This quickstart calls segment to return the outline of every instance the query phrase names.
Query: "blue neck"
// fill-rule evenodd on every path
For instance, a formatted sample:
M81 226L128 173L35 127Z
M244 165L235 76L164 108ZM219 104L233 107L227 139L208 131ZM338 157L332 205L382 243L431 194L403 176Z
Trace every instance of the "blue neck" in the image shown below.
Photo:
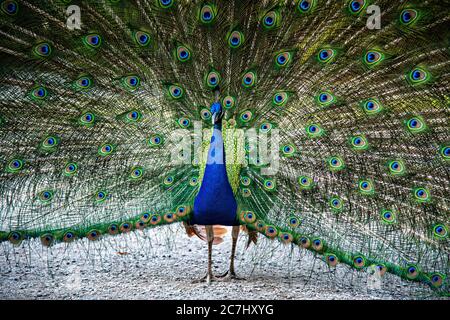
M191 222L195 224L206 225L212 225L216 224L223 225L237 225L238 223L236 218L237 204L230 184L228 179L225 162L225 153L222 132L222 125L220 120L220 123L215 124L210 144L206 166L200 189L194 201L193 217Z

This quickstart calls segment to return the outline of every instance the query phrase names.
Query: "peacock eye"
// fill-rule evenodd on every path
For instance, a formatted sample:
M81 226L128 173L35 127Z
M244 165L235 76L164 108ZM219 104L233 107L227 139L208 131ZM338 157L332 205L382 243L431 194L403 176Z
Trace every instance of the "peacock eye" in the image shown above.
M400 175L404 174L405 170L405 167L402 161L398 160L393 160L388 163L389 172L393 175Z
M80 125L88 127L94 125L95 119L95 115L91 112L85 112L79 117L78 121Z
M98 240L100 236L100 231L96 230L92 230L88 232L87 236L89 240L94 241Z
M267 122L260 124L260 131L264 133L266 133L270 132L273 127L273 125L271 123Z
M24 164L22 160L20 159L13 159L8 162L7 171L11 173L16 173L23 169L23 164Z
M276 55L275 56L275 62L276 66L281 68L286 67L291 63L292 57L292 53L290 52L281 52Z
M244 74L242 78L242 84L245 88L249 88L254 86L256 82L256 73L249 71Z
M148 139L148 145L151 147L157 147L163 144L163 140L162 136L156 134L152 136Z
M45 58L50 56L52 51L51 47L49 43L43 42L45 43L40 43L35 46L33 50L36 56L38 57Z
M244 213L244 221L248 224L254 223L255 222L257 217L256 216L252 211L248 211Z
M425 123L422 118L418 117L412 117L406 121L406 123L408 131L409 131L414 134L424 132L427 128Z
M298 243L301 247L305 248L309 248L311 244L311 242L309 238L303 236L298 239Z
M293 228L295 228L299 226L300 224L300 219L294 216L292 216L288 218L288 225Z
M43 203L47 203L51 201L53 199L54 193L53 191L49 190L43 190L45 191L41 191L38 196L39 200Z
M267 12L262 19L262 22L263 26L266 30L270 30L275 28L278 27L281 21L281 15L278 10L274 10Z
M78 90L85 90L91 88L93 84L91 77L87 76L80 76L75 82L75 88Z
M396 214L391 210L382 210L381 213L381 218L384 223L388 224L392 224L396 222Z
M361 180L359 183L359 190L361 194L365 195L369 195L374 193L374 190L372 181L368 180Z
M127 90L132 91L136 89L137 89L140 84L140 79L138 76L134 75L130 75L122 78L121 81L122 86Z
M183 45L181 45L177 47L176 52L176 56L178 60L178 61L183 62L189 61L191 57L191 53L190 49Z
M172 176L168 176L163 180L163 184L168 187L172 185L174 181L174 177Z
M143 47L147 47L150 43L151 38L149 33L144 31L136 31L133 35L134 40L139 46Z
M299 184L301 189L306 190L311 189L313 185L313 181L310 177L304 176L300 176L298 179Z
M365 136L361 135L357 135L350 138L350 140L351 148L356 151L361 151L366 150L370 147L369 146L368 142Z
M338 213L342 211L343 207L342 200L340 198L336 197L332 197L329 202L331 209L333 212Z
M333 266L333 267L337 265L338 263L338 259L336 255L332 254L327 254L326 257L326 261L329 266Z
M192 186L197 186L198 182L198 178L196 177L192 177L190 180L189 184Z
M353 266L359 269L363 268L365 266L366 262L365 258L362 256L357 256L353 258Z
M419 275L419 271L417 267L418 266L412 265L408 265L406 268L406 277L411 280L417 278Z
M1 10L8 15L12 16L17 14L18 10L18 5L16 1L8 0L1 2Z
M267 191L271 191L275 190L276 186L276 184L274 180L268 179L266 180L265 180L263 185L265 190Z
M41 144L41 146L43 150L51 152L55 150L58 146L60 142L60 140L58 137L51 135L44 138Z
M430 78L428 71L427 71L424 69L419 67L415 67L409 74L409 82L413 85L424 83Z
M360 103L365 113L370 116L373 115L375 115L382 111L382 107L379 101L375 99L369 99Z
M367 66L372 67L379 64L383 59L384 57L382 53L378 51L372 50L371 51L367 51L364 57L364 62Z
M71 234L70 232L66 234L66 236L69 240L70 239L73 237L72 232Z
M439 273L435 273L430 276L430 280L433 287L438 288L442 286L445 278L445 276Z
M68 176L74 175L76 173L78 169L78 167L76 163L72 162L73 163L67 163L64 170L65 175Z
M108 197L108 193L107 192L103 190L100 190L95 194L94 198L95 202L100 203L104 202L106 201Z
M174 4L174 0L156 0L159 2L157 2L160 7L164 9L167 9L173 6Z
M253 115L251 111L248 110L241 113L240 118L241 121L245 123L250 121L251 120Z
M321 240L317 238L312 240L312 248L317 251L321 251L323 248L323 244L322 240Z
M142 115L139 111L135 110L130 110L132 111L128 111L125 115L125 119L126 121L131 123L140 121L142 119Z
M112 154L114 150L114 146L112 144L106 143L99 147L98 154L103 157L107 156Z
M150 220L150 224L155 225L159 224L161 221L161 215L157 214L152 214Z
M364 0L354 0L349 2L349 6L350 12L355 14L359 13L363 10L366 5L366 1Z
M288 99L288 93L286 92L277 92L273 97L272 102L273 100L273 105L280 107L285 105L287 103Z
M317 124L310 124L305 128L307 135L311 138L315 138L319 137L323 135L323 129Z
M133 167L130 172L130 178L135 180L138 179L142 178L142 177L144 173L144 169L141 167Z
M35 100L42 100L46 98L48 94L48 92L46 88L42 86L37 86L39 87L35 87L31 92L31 97Z
M199 15L200 21L204 24L211 24L213 23L215 19L217 14L217 10L215 6L211 5L205 5L201 8L200 13L200 17Z
M83 42L89 47L93 48L97 48L101 46L101 44L102 40L100 35L93 33L88 35L87 35L83 38Z
M321 49L318 54L318 58L320 62L325 63L331 62L334 57L336 53L337 52L333 49Z
M417 20L418 15L418 11L413 9L405 9L401 12L400 16L400 20L403 25L410 25Z
M180 86L176 85L170 85L168 88L168 92L171 98L177 100L183 97L184 91Z
M300 13L306 13L310 12L313 7L314 5L315 7L316 0L299 0L298 3L297 8Z
M185 117L182 117L178 119L177 122L180 127L184 129L188 128L191 124L191 123L190 119Z
M430 195L429 190L423 187L419 187L414 189L414 196L417 202L422 203L429 202L430 200Z
M220 84L221 78L219 72L212 70L214 71L210 71L206 76L206 83L209 88L214 88L218 85Z
M223 98L222 103L225 107L227 109L229 109L235 106L235 98L231 96L227 96Z
M239 31L233 31L228 35L228 39L227 41L230 48L235 49L239 48L242 44L244 42L244 38L243 34Z
M337 156L334 156L328 159L328 164L330 168L331 171L337 171L342 170L345 166L344 162L341 158Z
M447 237L448 235L448 230L446 226L442 224L438 224L433 227L433 233L435 237L439 239L443 239Z
M327 91L323 92L321 92L317 97L317 101L320 106L322 107L326 107L331 105L335 102L335 98L331 92Z
M273 226L268 225L268 226L265 227L265 235L271 238L273 238L277 236L278 232L277 228Z
M294 155L296 151L294 146L289 144L288 144L281 147L283 157L290 157Z
M440 148L440 154L444 160L449 160L450 158L450 147L447 145L445 145Z
M250 185L251 181L248 177L241 177L241 183L245 186L246 186Z
M125 233L131 231L131 223L127 222L125 222L121 224L120 227L119 226L121 232Z

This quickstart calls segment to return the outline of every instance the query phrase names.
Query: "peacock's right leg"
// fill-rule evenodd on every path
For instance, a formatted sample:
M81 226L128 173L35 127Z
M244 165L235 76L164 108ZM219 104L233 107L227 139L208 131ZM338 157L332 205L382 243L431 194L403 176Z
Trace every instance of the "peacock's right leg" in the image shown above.
M237 242L240 230L240 226L239 225L237 226L233 226L232 231L232 245L230 261L230 266L228 271L219 277L222 281L239 280L245 280L242 278L240 278L236 275L234 267L235 254L236 250Z
M207 235L208 251L208 263L207 274L202 278L194 281L193 283L207 282L209 284L216 279L213 274L212 271L212 248L214 237L214 232L212 224L207 226L205 226Z

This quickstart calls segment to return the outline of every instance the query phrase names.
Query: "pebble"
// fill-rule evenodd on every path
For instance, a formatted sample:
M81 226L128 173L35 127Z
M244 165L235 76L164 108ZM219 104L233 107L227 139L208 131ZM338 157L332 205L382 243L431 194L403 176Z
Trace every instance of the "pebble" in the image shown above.
M68 247L58 244L52 247L51 257L36 254L41 247L40 242L29 242L31 263L22 257L17 256L18 265L6 259L5 252L0 250L0 299L147 299L230 299L250 299L255 300L282 299L410 299L437 298L428 286L418 283L405 281L390 275L385 276L381 289L368 290L364 276L349 268L343 266L331 273L310 255L302 256L300 268L297 256L289 257L289 250L263 239L255 246L245 249L246 237L241 237L238 243L235 265L237 274L247 280L231 282L214 282L209 285L205 283L192 284L193 280L201 277L205 274L207 265L207 249L204 242L194 237L189 239L182 231L177 233L177 240L170 249L170 255L162 233L155 237L159 229L151 229L147 234L149 238L144 239L138 234L132 238L116 237L117 241L102 246L101 258L95 249L86 257L86 242L83 246L74 242ZM213 247L213 272L220 275L228 269L231 243L231 237L227 234L222 244ZM114 243L126 244L126 249L114 247ZM117 255L118 250L129 252L129 255ZM354 276L349 276L349 272L355 272ZM310 271L314 265L316 271Z

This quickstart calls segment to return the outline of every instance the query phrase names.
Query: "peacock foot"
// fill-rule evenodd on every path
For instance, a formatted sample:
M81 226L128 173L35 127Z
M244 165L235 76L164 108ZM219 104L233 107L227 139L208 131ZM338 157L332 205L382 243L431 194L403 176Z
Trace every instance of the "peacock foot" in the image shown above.
M213 275L214 274L207 273L205 276L199 279L192 281L192 284L196 284L206 282L208 284L215 281L221 281L221 279L220 278Z
M219 276L216 277L219 279L220 279L220 281L228 282L229 281L236 281L245 280L245 278L238 277L234 271L230 271L230 270Z

